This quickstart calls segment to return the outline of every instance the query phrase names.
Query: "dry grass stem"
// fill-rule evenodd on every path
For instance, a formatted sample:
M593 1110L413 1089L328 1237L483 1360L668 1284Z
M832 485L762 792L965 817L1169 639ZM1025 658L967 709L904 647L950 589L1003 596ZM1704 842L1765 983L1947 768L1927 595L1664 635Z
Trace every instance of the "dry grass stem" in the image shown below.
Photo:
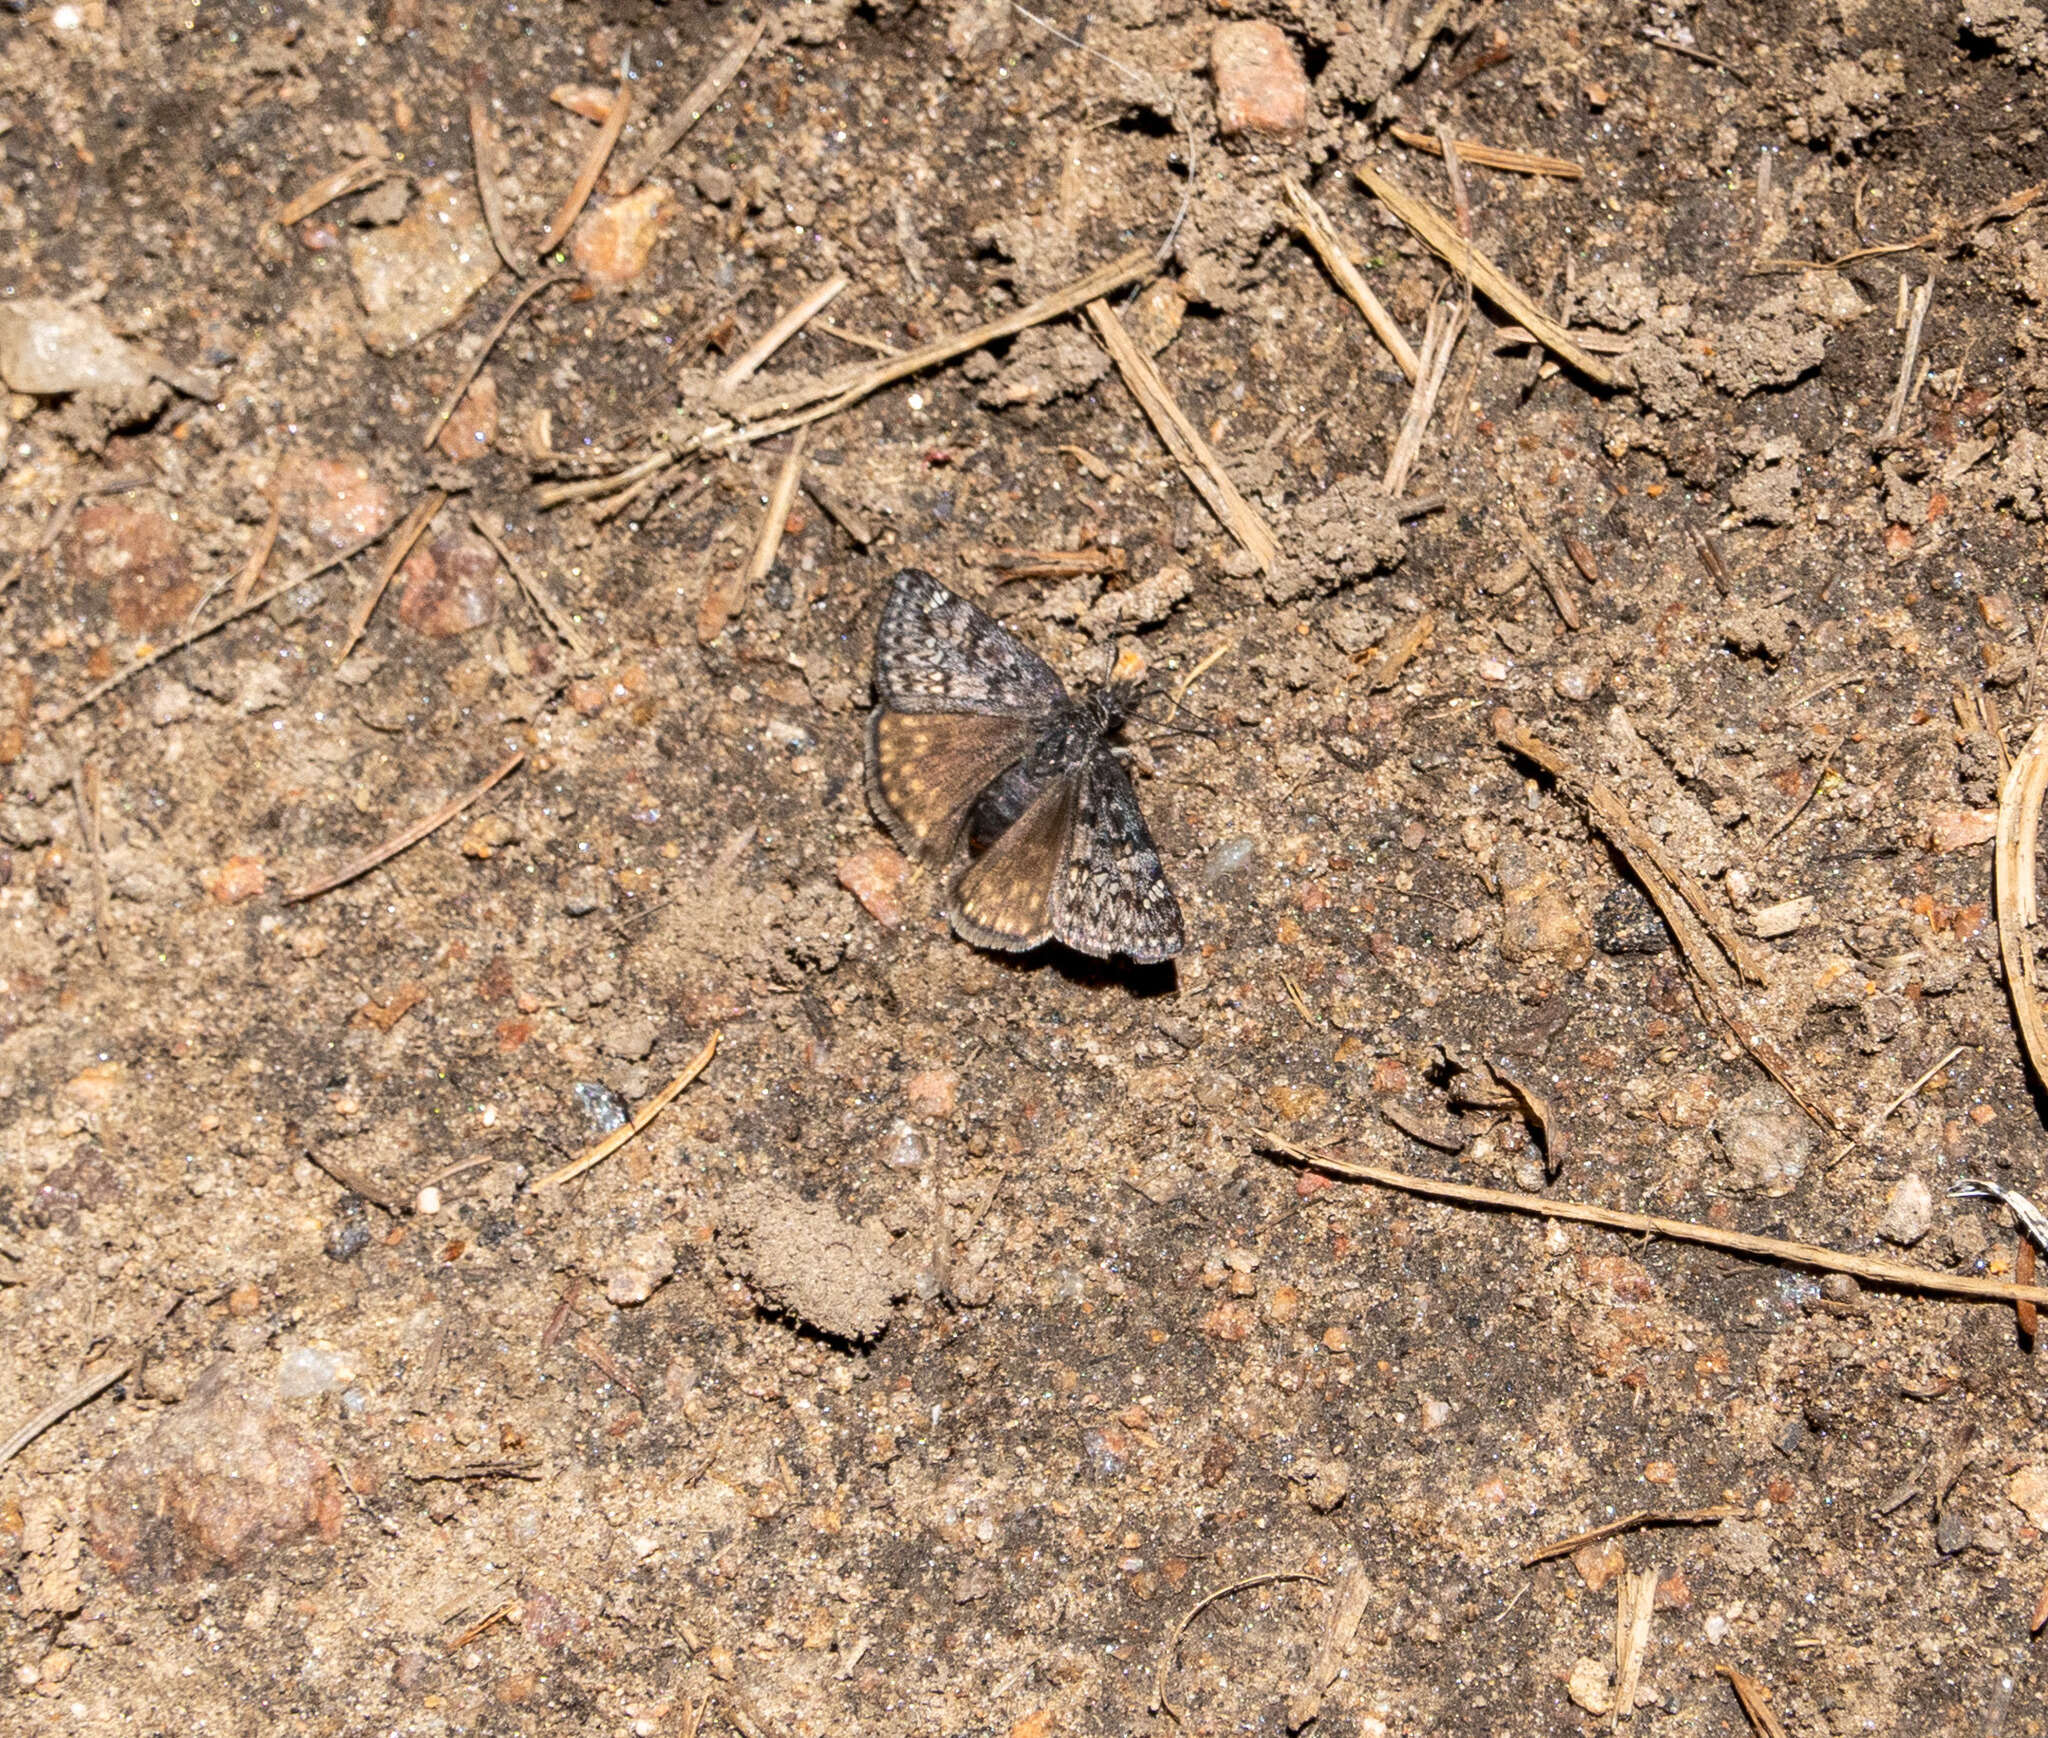
M628 1123L615 1130L578 1158L535 1181L530 1187L535 1190L559 1186L583 1174L629 1142L645 1128L693 1081L700 1075L716 1053L721 1034L714 1032L704 1046L679 1074Z
M806 427L797 431L771 491L755 546L746 568L743 585L749 589L765 580L778 557L786 525L797 494L810 430Z
M1430 308L1419 363L1407 409L1382 482L1382 492L1391 499L1399 496L1420 453L1422 441L1440 395L1453 351L1465 327L1469 305L1463 301L1448 305L1440 302Z
M1862 1139L1865 1145L1871 1144L1877 1137L1884 1122L1905 1103L1914 1096L1962 1053L1965 1047L1959 1044L1952 1048L1886 1104L1881 1111L1866 1124Z
M504 542L502 523L493 516L478 512L471 515L472 526L494 549L536 611L567 648L579 659L589 660L594 649L574 620L543 582L516 559Z
M417 505L401 527L371 586L349 621L342 646L335 662L337 666L345 662L364 632L392 578L448 499L444 491L436 489Z
M1677 892L1745 980L1757 984L1764 981L1727 917L1717 909L1706 892L1634 819L1618 796L1559 749L1539 739L1503 707L1493 715L1496 740L1557 778L1589 809L1602 831L1612 838L1633 866L1638 860L1656 872L1644 878L1647 889L1663 910L1665 901L1650 883L1661 879Z
M1659 1575L1655 1567L1636 1572L1624 1570L1619 1578L1615 1643L1616 1677L1614 1717L1617 1724L1631 1720L1654 1613L1654 1602Z
M614 198L633 192L665 155L675 147L720 98L754 52L768 26L764 19L745 28L734 46L718 60L673 113L654 128L631 166L610 181L608 190Z
M510 1598L506 1598L492 1610L467 1627L447 1643L445 1651L451 1655L457 1653L514 1610L516 1602Z
M276 220L282 227L289 228L336 200L367 189L383 181L390 172L388 164L379 159L364 159L325 175L275 212Z
M631 112L633 101L631 85L622 74L603 125L594 139L574 186L557 211L536 251L542 261L564 241L589 199Z
M1733 1667L1721 1666L1716 1669L1728 1679L1742 1710L1758 1738L1788 1738L1785 1729L1769 1705L1767 1690L1758 1680Z
M98 768L90 762L81 762L74 771L71 783L82 836L89 862L93 889L94 937L97 951L103 963L108 956L110 941L108 924L110 895L104 856L101 815L101 782Z
M1408 665L1426 643L1434 627L1434 615L1425 611L1393 630L1383 642L1377 654L1366 664L1360 674L1370 692L1382 692L1394 686Z
M1680 56L1725 72L1740 82L1747 83L1747 75L1721 57L1647 28L1640 28L1637 33L1642 40Z
M1743 1511L1735 1504L1689 1510L1641 1510L1561 1539L1522 1559L1521 1566L1526 1569L1547 1561L1573 1554L1585 1546L1611 1537L1645 1528L1679 1525L1711 1525L1740 1515Z
M557 273L530 281L519 290L475 353L464 365L456 380L440 402L425 428L420 443L421 450L429 449L465 396L512 322L532 299L554 285L575 281L574 273Z
M1764 259L1751 268L1754 273L1838 270L1862 260L1935 247L1969 237L1991 223L2011 220L2035 205L2048 191L2048 183L2038 183L2026 188L1947 227L1931 229L1907 240L1858 248L1830 260Z
M722 400L727 398L848 287L850 280L843 274L835 274L776 320L716 381L715 396Z
M888 385L1032 327L1073 312L1092 301L1153 275L1156 268L1151 249L1138 249L999 319L868 366L833 373L824 379L749 402L734 413L745 420L777 419L738 430L726 438L733 443L763 439L799 425L837 413ZM805 412L793 418L784 413Z
M384 538L390 531L388 524L303 572L279 582L211 622L188 630L171 641L136 658L125 668L101 681L51 715L49 723L61 725L140 673L178 651L263 608L280 597L356 557Z
M1193 1619L1209 1606L1236 1593L1271 1584L1298 1581L1328 1587L1325 1577L1306 1571L1282 1571L1256 1575L1230 1583L1202 1597L1177 1620L1162 1650L1156 1671L1153 1695L1149 1706L1153 1713L1165 1712L1178 1724L1184 1723L1182 1715L1167 1696L1167 1683L1182 1636Z
M1287 1722L1290 1731L1299 1731L1319 1716L1324 1698L1341 1671L1345 1652L1359 1629L1370 1594L1370 1582L1362 1565L1352 1558L1341 1570L1309 1675L1288 1701Z
M1411 383L1416 380L1420 367L1419 358L1393 318L1352 261L1349 246L1324 208L1292 177L1282 177L1282 191L1296 214L1297 226L1344 293L1351 299Z
M126 1377L135 1366L135 1356L129 1355L114 1360L63 1392L18 1427L0 1446L0 1468L4 1466L45 1431L65 1417Z
M876 531L866 517L844 500L817 477L814 470L806 470L803 479L803 487L821 509L856 543L865 549L875 541Z
M515 770L526 759L523 749L508 756L487 777L469 791L441 806L396 836L355 859L333 875L284 894L285 903L301 903L346 884L404 852L475 803Z
M1439 126L1436 136L1437 154L1443 161L1452 197L1454 217L1460 237L1469 242L1472 228L1471 205L1456 144L1447 127Z
M1088 302L1087 313L1124 379L1171 454L1215 516L1260 565L1269 573L1279 560L1279 547L1261 515L1231 482L1216 454L1178 405L1152 361L1132 339L1105 299Z
M2037 1083L2048 1088L2048 1028L2044 1023L2034 975L2033 947L2027 933L2039 923L2036 883L2036 858L2043 797L2048 791L2048 719L2038 724L2016 758L2001 787L1994 857L1994 897L2004 975L2030 1068Z
M1000 549L987 552L984 564L1001 577L998 584L1026 579L1063 578L1120 573L1128 567L1128 556L1120 546L1107 549Z
M1898 436L1914 381L1914 367L1917 360L1924 325L1931 302L1933 281L1931 277L1913 292L1910 317L1897 385L1885 420L1876 437L1879 446L1891 442Z
M1609 388L1616 383L1613 372L1581 346L1570 333L1552 319L1494 263L1459 235L1455 227L1430 205L1408 193L1368 166L1361 166L1355 171L1364 185L1457 274L1538 339L1548 350L1588 379Z
M885 357L895 357L902 354L900 348L872 335L854 331L821 319L815 322L816 329L840 341Z
M1475 140L1459 138L1450 142L1461 161L1482 167L1534 176L1574 179L1583 178L1584 168L1575 162L1541 154L1491 146ZM1416 131L1396 124L1389 131L1398 142L1433 155L1443 156L1443 141L1438 137Z
M2006 1283L1966 1274L1951 1274L1806 1243L1763 1237L1683 1220L1589 1206L1493 1188L1453 1183L1332 1158L1298 1146L1267 1130L1250 1130L1262 1144L1333 1176L1472 1206L1494 1208L1706 1245L1820 1271L1844 1273L1872 1283L2009 1304L2023 1298L2036 1303L2048 1303L2048 1289Z
M474 173L480 205L492 243L502 262L517 276L523 277L528 269L511 243L504 215L502 194L493 165L497 144L495 128L490 115L490 92L488 71L480 61L469 69L468 116Z
M629 487L673 464L682 451L692 449L695 443L686 443L686 447L675 451L663 450L636 461L624 469L604 476L583 478L545 486L536 491L536 506L543 511L563 505L605 496Z
M603 1372L611 1381L638 1397L644 1398L643 1391L624 1368L591 1332L586 1330L571 1343L574 1348Z
M238 608L247 602L271 556L280 530L282 507L280 501L273 503L269 517L237 579L231 597L231 607Z

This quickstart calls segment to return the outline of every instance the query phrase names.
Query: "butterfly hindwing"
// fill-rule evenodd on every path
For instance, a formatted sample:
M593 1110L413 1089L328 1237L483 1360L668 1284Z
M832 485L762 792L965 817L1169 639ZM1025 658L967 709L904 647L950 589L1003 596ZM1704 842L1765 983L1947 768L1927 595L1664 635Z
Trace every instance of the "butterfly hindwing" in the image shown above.
M1054 938L1051 903L1057 875L1074 825L1079 786L1073 774L1052 780L1007 830L964 872L954 891L949 914L957 932L975 945L1007 951L1026 951Z
M1183 944L1182 915L1125 770L1106 745L1099 743L1073 778L1076 789L1074 817L1051 889L1050 916L1052 932L1068 947L1099 958L1120 955L1149 964L1177 955Z
M967 713L909 714L878 708L870 719L868 734L868 776L871 801L899 843L918 856L944 861L951 858L968 811L980 794L1030 747L1039 732L1035 722L1002 715Z
M994 619L920 570L905 569L895 577L877 629L875 675L877 698L884 710L911 713L956 712L1043 718L1069 703L1063 684L1047 663Z

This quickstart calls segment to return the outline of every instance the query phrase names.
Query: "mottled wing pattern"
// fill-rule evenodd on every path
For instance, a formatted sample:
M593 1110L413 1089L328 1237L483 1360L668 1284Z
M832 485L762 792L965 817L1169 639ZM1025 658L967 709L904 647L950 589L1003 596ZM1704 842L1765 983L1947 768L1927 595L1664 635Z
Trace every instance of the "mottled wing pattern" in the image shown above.
M975 713L904 713L878 709L870 717L867 745L868 789L873 805L900 845L917 856L943 862L952 858L969 809L987 786L1030 748L1042 728L1036 720Z
M1042 719L1067 703L1066 691L1053 669L998 622L921 571L907 568L896 575L876 631L875 694L882 708L892 712L1006 714Z
M956 932L975 945L1006 951L1026 951L1052 939L1051 897L1078 808L1079 777L1069 776L1053 780L1022 814L962 876L955 889L949 914Z
M1128 774L1106 745L1099 745L1072 779L1076 792L1074 819L1051 887L1050 916L1052 934L1075 951L1098 957L1122 955L1143 963L1160 962L1178 953L1184 943L1181 912L1139 808Z

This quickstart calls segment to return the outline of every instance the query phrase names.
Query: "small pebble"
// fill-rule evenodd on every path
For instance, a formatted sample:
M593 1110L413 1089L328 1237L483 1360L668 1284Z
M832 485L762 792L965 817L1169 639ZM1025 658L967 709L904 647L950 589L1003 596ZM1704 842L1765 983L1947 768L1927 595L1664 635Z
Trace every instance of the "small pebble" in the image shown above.
M659 233L659 217L668 189L651 182L627 197L598 206L580 220L570 245L571 260L589 283L604 288L622 288L640 275L646 268Z
M854 895L869 914L887 930L900 928L904 917L902 891L909 874L909 864L901 854L890 847L878 844L842 859L836 872L841 886Z
M908 1170L923 1167L928 1156L924 1140L909 1122L898 1118L883 1136L881 1155L884 1163L891 1168Z
M1594 913L1593 932L1595 943L1601 952L1614 956L1653 955L1668 951L1673 946L1669 930L1654 904L1631 882L1621 882L1611 889Z
M416 1212L423 1216L431 1216L438 1213L442 1205L441 1191L436 1186L428 1185L419 1190L415 1204Z
M1257 850L1256 840L1241 836L1223 840L1210 851L1203 873L1204 882L1213 887L1219 885L1246 870L1254 860Z
M1250 133L1272 138L1291 138L1305 132L1309 116L1310 89L1299 57L1285 32L1268 21L1231 22L1218 27L1211 41L1211 66L1217 89L1217 109L1220 128L1226 138Z
M595 1133L601 1136L611 1133L629 1120L626 1106L610 1088L600 1083L580 1081L573 1085L572 1094Z
M471 532L458 532L412 552L401 570L406 580L397 608L400 621L428 639L453 638L495 619L498 606L496 580L499 559L493 547Z
M652 1017L640 1016L617 1021L609 1027L599 1040L599 1047L607 1054L628 1061L641 1061L650 1054L659 1036L660 1027Z
M459 462L482 456L488 450L497 428L499 413L499 393L494 375L486 369L471 385L436 438L436 447L449 459Z
M1932 1226L1933 1208L1931 1192L1925 1181L1916 1173L1909 1173L1891 1189L1878 1231L1886 1240L1904 1247L1911 1247L1924 1237Z

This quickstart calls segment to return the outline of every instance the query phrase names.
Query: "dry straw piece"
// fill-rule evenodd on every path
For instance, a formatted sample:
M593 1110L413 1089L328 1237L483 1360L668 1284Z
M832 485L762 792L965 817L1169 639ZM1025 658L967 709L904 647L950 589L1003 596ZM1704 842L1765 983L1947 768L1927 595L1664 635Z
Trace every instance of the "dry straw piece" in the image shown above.
M2033 951L2027 933L2040 922L2036 886L2036 855L2044 793L2048 793L2048 718L2036 727L2013 763L2001 789L1994 857L1995 904L2004 974L2029 1064L2037 1083L2048 1089L2048 1036L2034 979Z
M1608 388L1617 384L1613 372L1581 346L1566 329L1553 320L1495 264L1460 235L1454 225L1423 200L1416 198L1367 165L1355 169L1360 181L1453 270L1539 340L1547 349L1588 379Z

